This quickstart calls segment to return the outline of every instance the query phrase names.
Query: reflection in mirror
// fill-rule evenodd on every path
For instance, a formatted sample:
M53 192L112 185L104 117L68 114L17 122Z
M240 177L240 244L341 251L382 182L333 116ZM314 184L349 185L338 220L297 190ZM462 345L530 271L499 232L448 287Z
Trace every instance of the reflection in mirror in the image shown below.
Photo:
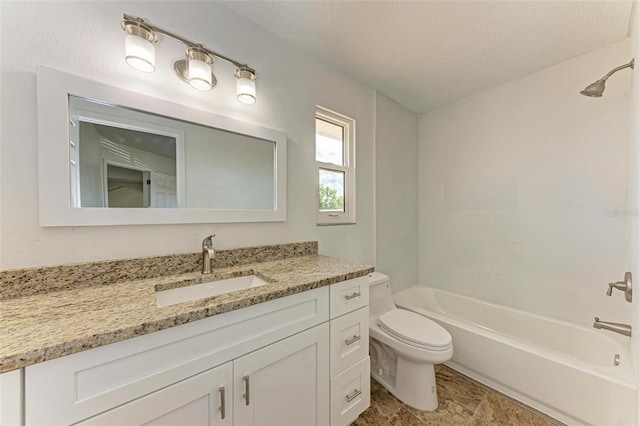
M275 206L275 142L104 103L71 96L69 100L69 132L72 142L70 146L70 195L71 207L166 208L242 209L274 210Z

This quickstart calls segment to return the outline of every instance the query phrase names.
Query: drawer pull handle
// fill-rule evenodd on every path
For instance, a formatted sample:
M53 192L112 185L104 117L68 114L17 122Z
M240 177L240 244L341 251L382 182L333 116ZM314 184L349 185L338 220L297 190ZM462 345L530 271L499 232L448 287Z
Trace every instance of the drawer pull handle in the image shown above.
M350 295L346 295L344 296L346 300L350 300L361 296L361 293L359 292L355 292Z
M353 394L351 395L346 395L345 399L346 399L347 402L350 402L360 395L362 392L362 390L354 389Z
M352 338L348 339L345 340L346 345L350 345L360 340L362 338L359 336L354 335Z
M220 387L219 389L220 395L220 404L221 419L225 419L226 415L225 404L225 389L224 387Z
M250 389L249 376L247 375L248 376L244 376L243 379L245 386L245 393L243 396L245 399L245 404L247 407L250 403Z

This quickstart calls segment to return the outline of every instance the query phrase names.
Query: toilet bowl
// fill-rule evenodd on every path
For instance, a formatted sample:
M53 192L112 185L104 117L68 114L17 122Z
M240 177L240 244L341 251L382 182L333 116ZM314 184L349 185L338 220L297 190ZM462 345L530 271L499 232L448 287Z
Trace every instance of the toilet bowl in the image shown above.
M392 301L389 276L375 272L369 275L370 295L370 318L369 325L370 338L371 376L404 403L420 410L431 411L438 407L434 365L448 361L453 356L453 348L451 336L442 326L427 318L413 312L396 308Z

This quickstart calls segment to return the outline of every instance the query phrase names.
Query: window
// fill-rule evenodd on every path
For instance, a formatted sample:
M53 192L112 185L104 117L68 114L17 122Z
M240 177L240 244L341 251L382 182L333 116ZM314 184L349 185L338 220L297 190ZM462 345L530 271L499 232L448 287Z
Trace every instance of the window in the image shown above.
M316 170L317 192L316 200L317 214L317 224L323 225L355 223L355 120L323 108L316 107Z

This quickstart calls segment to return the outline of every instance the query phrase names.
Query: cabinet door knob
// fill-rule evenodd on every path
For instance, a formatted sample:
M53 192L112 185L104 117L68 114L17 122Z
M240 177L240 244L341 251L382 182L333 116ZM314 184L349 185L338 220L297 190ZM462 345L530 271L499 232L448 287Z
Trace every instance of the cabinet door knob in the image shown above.
M346 300L350 300L361 296L361 293L359 292L355 292L350 295L346 295L344 296Z
M220 404L221 419L225 419L226 415L225 398L225 390L224 386L219 388L220 396Z
M244 376L243 379L245 387L245 393L243 396L245 399L245 404L247 407L250 403L250 383L249 381L250 379L248 375L246 376Z
M346 345L350 345L356 342L362 338L359 336L354 335L352 338L348 339L345 340Z
M360 395L362 392L362 390L354 389L352 396L347 394L346 397L345 396L347 402L350 402Z

